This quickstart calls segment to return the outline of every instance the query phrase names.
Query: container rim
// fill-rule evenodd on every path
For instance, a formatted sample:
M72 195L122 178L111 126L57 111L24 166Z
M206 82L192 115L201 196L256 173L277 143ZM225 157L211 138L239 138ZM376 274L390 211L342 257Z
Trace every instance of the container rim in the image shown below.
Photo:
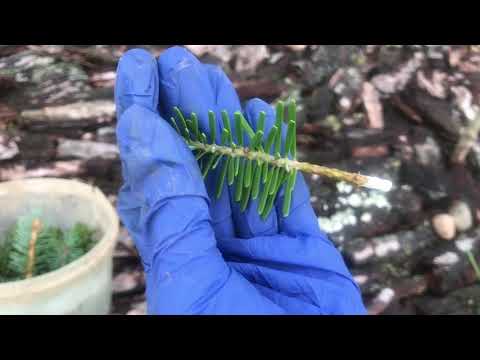
M102 191L98 187L76 180L56 178L35 178L31 179L26 179L10 181L0 183L0 194L5 191L12 189L32 190L32 192L43 193L54 191L59 194L78 194L89 198L97 203L104 209L107 216L105 220L108 225L103 231L103 236L90 251L72 262L56 270L28 279L0 283L0 298L14 298L21 294L42 292L53 288L57 288L83 275L100 262L113 250L117 240L119 229L119 220L115 210L110 202Z

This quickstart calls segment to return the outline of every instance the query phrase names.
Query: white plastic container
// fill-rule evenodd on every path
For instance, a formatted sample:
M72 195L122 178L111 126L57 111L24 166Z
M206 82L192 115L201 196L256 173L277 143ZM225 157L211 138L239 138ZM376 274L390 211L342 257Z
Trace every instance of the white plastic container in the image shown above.
M115 210L102 192L97 188L77 181L47 178L40 178L0 183L0 239L19 216L34 208L41 208L43 218L50 224L62 227L71 227L77 222L82 222L99 231L98 242L89 252L73 262L55 271L25 280L4 283L0 283L0 314L108 314L111 306L112 268L113 251L118 234L119 222Z

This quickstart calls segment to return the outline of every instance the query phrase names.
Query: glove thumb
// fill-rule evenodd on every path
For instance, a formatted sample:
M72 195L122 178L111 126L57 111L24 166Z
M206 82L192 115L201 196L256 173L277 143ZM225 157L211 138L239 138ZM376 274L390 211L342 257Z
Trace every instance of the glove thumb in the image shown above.
M119 118L117 128L117 137L122 167L124 182L119 195L118 209L123 222L134 237L144 262L149 262L166 238L175 231L174 225L180 225L177 218L184 217L187 222L192 220L188 215L194 213L189 209L193 203L208 214L208 198L202 177L196 161L186 143L176 132L158 113L155 103L158 99L158 80L156 64L152 56L144 51L136 50L126 53L119 64L116 91L117 108L119 109ZM149 221L153 215L170 203L175 202L175 211L165 212L162 217L166 220L166 227L153 236L146 236ZM188 204L180 206L185 200L194 198Z

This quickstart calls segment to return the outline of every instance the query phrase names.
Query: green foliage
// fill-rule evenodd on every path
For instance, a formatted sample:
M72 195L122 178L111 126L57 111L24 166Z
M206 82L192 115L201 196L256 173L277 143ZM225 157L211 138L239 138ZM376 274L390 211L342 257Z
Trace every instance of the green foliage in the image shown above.
M0 282L7 281L8 277L7 268L9 259L9 255L12 247L12 241L13 231L9 230L7 233L3 242L0 242Z
M19 218L11 230L10 243L11 248L8 256L8 260L6 272L13 275L16 278L26 276L29 262L29 253L34 221L40 215L38 211L35 211L30 214ZM46 258L48 250L48 242L49 234L46 228L44 231L40 230L35 245L35 256L33 260L32 274L35 275L48 271L48 263Z
M271 130L266 135L265 128L266 113L261 112L257 121L257 127L254 131L240 111L234 112L234 132L229 114L225 111L221 112L223 126L221 130L221 142L217 144L217 123L214 111L209 111L208 116L210 137L201 131L197 115L193 112L188 120L178 108L174 108L175 117L170 119L173 126L193 151L198 162L204 179L216 168L221 167L217 173L216 198L221 196L225 183L234 188L233 199L239 203L242 211L246 210L250 202L258 199L258 213L264 220L268 216L282 187L284 188L284 200L282 210L283 217L287 217L290 211L292 194L295 184L297 170L288 167L289 161L296 161L296 103L292 99L287 106L281 101L276 105L276 121ZM282 148L282 126L287 128L286 138Z
M40 219L39 212L35 211L27 215L20 217L7 233L0 246L0 282L18 280L43 274L57 269L77 259L90 250L95 243L94 238L94 231L85 225L80 223L75 224L72 228L64 231L59 228L45 225ZM40 227L34 228L35 221Z

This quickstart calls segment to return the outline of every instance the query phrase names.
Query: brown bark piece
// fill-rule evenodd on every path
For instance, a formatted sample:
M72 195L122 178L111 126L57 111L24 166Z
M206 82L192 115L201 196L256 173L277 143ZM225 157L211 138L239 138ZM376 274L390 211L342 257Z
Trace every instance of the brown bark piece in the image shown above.
M352 156L355 157L380 157L388 155L389 151L387 146L385 145L380 145L376 146L371 146L357 147L353 148L352 152Z
M264 80L252 80L240 81L233 84L236 89L240 98L243 99L260 98L266 101L272 100L280 96L281 93L287 88L283 85L268 79Z
M417 72L417 82L420 88L425 90L432 96L437 98L444 99L447 97L447 90L445 86L445 82L447 78L447 74L436 70L434 70L430 79L426 75L423 70L422 72L421 70Z
M382 129L384 126L383 109L378 92L374 86L368 82L363 83L362 95L362 99L367 113L368 123L368 127L374 129Z
M416 123L421 124L424 122L423 121L420 115L411 107L403 102L403 101L400 96L396 95L395 95L391 97L391 101L394 106L398 109L410 119L411 119Z

